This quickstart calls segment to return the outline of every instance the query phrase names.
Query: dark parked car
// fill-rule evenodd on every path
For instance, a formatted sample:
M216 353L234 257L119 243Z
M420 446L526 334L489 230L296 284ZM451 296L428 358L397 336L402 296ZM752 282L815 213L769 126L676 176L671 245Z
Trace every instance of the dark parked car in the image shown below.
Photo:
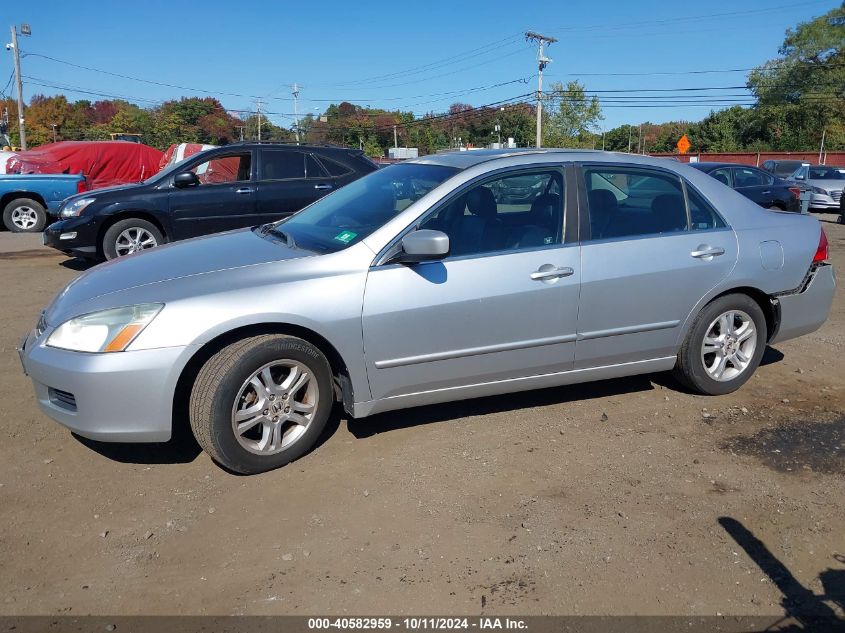
M800 188L793 184L758 168L740 164L700 162L691 165L732 188L763 207L775 210L792 211L796 212L800 211Z
M328 193L378 168L361 151L331 146L298 146L275 143L245 142L207 150L169 167L139 184L99 190L67 198L58 210L61 220L47 227L44 233L44 243L70 255L111 259L169 242L278 220L296 212Z
M799 160L765 160L762 165L762 169L771 173L781 178L787 178L802 166L809 164L805 161Z

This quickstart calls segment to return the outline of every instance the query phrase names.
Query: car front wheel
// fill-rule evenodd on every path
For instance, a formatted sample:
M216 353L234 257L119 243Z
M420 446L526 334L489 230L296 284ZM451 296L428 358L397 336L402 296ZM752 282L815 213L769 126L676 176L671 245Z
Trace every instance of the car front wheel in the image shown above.
M741 294L730 294L714 300L702 310L689 332L680 350L675 369L676 377L693 390L709 395L720 395L733 392L743 385L752 375L761 361L767 339L767 329L765 317L759 305L749 296Z
M149 221L138 218L129 218L119 221L108 228L103 237L102 252L105 258L109 260L152 248L164 243L164 239L160 230Z
M281 335L262 335L242 340L225 347L208 360L197 375L189 400L190 425L200 446L218 463L235 472L249 475L280 467L300 457L313 447L325 427L334 403L331 371L328 361L318 348L299 338Z
M3 221L7 229L13 232L39 232L43 230L46 224L47 218L46 208L35 200L24 198L19 198L10 202L5 208L3 212Z

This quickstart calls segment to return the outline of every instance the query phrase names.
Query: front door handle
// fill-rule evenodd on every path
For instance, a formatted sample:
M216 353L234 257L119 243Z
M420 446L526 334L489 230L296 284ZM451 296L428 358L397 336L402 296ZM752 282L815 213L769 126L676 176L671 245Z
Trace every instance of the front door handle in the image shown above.
M330 184L316 184L313 189L320 190L330 190L334 187Z
M768 195L772 192L770 190L766 190L761 192L761 195Z
M721 247L714 247L704 244L700 244L697 248L690 253L692 257L700 259L709 260L717 256L725 255L725 249Z
M556 267L550 264L544 264L537 271L530 273L530 279L538 281L547 281L570 276L574 274L574 269L570 267Z
M253 192L254 190L251 188L247 187L243 187L235 190L236 195L237 194L248 194Z

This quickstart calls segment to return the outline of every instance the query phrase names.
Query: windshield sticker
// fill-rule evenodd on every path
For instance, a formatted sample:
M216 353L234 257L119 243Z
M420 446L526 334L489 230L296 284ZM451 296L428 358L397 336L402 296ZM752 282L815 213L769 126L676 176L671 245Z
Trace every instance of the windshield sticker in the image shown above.
M343 243L347 244L353 240L358 234L352 231L345 230L340 233L334 237L334 239Z

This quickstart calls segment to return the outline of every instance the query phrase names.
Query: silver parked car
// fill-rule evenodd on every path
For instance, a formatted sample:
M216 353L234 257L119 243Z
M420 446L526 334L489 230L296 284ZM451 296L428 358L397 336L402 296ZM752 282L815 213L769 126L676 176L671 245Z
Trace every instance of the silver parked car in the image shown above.
M354 418L419 405L673 369L686 386L704 394L732 393L753 375L766 346L814 331L826 320L836 285L824 234L813 216L767 211L703 173L677 161L605 152L533 150L453 153L420 158L374 172L280 222L177 243L100 265L77 278L58 294L21 346L20 354L43 412L80 435L107 442L168 441L175 425L190 425L200 445L219 463L237 472L253 473L278 467L304 454L316 442L337 400ZM531 200L496 194L515 187L535 192Z
M797 183L804 189L809 189L812 193L810 208L821 210L831 209L837 211L839 210L841 196L845 187L845 168L825 165L804 165L796 170L788 179Z

